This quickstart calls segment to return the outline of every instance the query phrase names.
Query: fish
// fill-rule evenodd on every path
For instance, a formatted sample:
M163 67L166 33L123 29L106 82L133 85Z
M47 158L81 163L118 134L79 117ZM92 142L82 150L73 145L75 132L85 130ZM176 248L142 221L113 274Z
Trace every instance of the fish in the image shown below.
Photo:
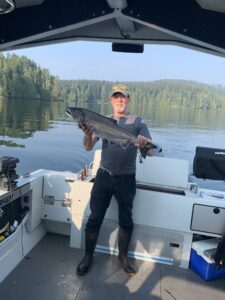
M130 144L138 144L138 138L133 134L127 130L118 125L116 120L99 114L87 109L78 107L66 107L66 114L75 120L78 124L82 124L83 127L87 127L91 126L96 137L104 139L108 141L109 143L112 142L119 144L124 150ZM139 147L142 157L146 159L147 153L151 149L156 149L157 147L153 142L149 142L143 147Z

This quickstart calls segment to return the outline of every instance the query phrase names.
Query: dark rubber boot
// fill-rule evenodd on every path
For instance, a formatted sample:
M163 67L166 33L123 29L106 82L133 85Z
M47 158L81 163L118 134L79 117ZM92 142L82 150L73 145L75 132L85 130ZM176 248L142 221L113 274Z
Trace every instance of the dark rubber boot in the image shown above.
M132 234L132 230L127 230L120 228L119 231L119 242L118 240L119 255L118 257L122 264L122 266L125 272L130 276L131 276L138 272L137 271L131 264L128 257L127 258L129 244L131 239Z
M80 275L85 275L89 270L92 264L94 252L98 237L99 231L99 229L87 229L89 230L85 232L85 255L77 267L77 274Z

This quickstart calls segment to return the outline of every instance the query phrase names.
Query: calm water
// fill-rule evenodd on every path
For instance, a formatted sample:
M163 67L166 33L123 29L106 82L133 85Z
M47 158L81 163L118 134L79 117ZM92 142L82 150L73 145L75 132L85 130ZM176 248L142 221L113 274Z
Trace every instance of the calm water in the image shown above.
M82 140L83 134L71 120L64 114L65 104L61 103L51 103L38 101L6 100L0 99L0 156L15 156L21 160L17 165L17 173L21 175L40 168L63 171L67 170L75 172L79 170L86 164L92 161L94 151L89 152L85 152L82 147ZM173 158L180 158L187 159L190 164L190 172L192 172L192 164L196 146L204 146L225 149L225 111L209 110L178 109L165 107L136 107L136 111L131 111L142 116L148 124L153 140L161 145L163 149L164 155ZM104 114L110 113L110 106L106 105L98 106L88 107L97 112ZM197 181L204 184L211 188L217 188L225 190L225 183L220 183ZM102 143L98 142L95 149L100 147Z

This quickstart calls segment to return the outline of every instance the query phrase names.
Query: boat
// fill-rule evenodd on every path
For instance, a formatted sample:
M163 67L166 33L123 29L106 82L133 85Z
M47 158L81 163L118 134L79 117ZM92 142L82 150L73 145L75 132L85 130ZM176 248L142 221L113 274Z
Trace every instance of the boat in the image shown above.
M189 165L186 160L155 156L142 161L137 160L137 193L134 204L134 218L135 228L131 243L129 255L135 259L140 271L129 279L123 272L117 261L117 218L115 202L113 199L107 212L96 248L95 263L87 276L81 278L76 275L76 265L82 256L84 244L84 225L89 214L88 202L96 173L99 166L101 151L97 150L91 164L76 174L42 169L26 174L15 180L8 178L8 190L4 189L0 191L0 209L12 209L12 218L8 224L11 233L0 242L0 299L8 299L84 299L113 298L162 299L224 299L224 277L213 281L204 280L188 267L196 261L201 265L200 256L194 246L203 241L207 245L205 255L211 261L211 250L215 250L225 230L225 192L202 188L189 180ZM145 44L174 44L224 57L225 1L194 0L190 1L150 1L102 0L98 1L82 0L75 1L45 0L0 0L0 51L4 51L70 41L83 40L111 42L113 51L143 53ZM15 158L4 158L6 168L16 164ZM213 154L223 158L224 149L210 149Z
M137 158L137 193L134 203L134 232L131 243L129 255L146 266L151 266L158 262L162 266L171 266L171 270L183 270L184 274L190 274L189 267L193 242L199 239L216 241L224 233L225 225L225 192L199 188L197 184L189 181L189 163L185 160L154 156L141 162ZM96 150L93 163L76 174L69 172L60 172L42 169L23 176L17 180L17 186L13 189L0 194L0 206L3 208L19 202L19 206L14 204L14 216L22 215L21 221L14 232L7 237L0 245L0 277L5 295L9 292L9 278L18 264L28 256L32 248L47 237L51 239L54 234L66 236L71 248L79 249L78 259L80 258L84 244L84 227L90 212L88 204L93 183L100 162L101 150ZM116 256L118 252L117 244L118 226L116 201L112 200L110 207L107 212L96 248L96 252ZM75 274L75 254L72 262ZM220 284L224 284L225 279L220 279ZM206 250L214 249L215 245L210 247ZM54 256L54 248L50 254ZM97 264L93 269L98 268Z

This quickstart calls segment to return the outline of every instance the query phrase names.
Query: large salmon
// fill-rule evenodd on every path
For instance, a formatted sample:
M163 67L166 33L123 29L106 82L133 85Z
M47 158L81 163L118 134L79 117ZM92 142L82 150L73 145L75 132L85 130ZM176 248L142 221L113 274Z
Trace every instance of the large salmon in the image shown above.
M65 112L72 117L75 121L85 126L91 126L95 135L100 138L104 138L110 142L118 143L125 149L129 143L137 144L138 140L136 136L125 129L119 126L115 120L111 118L106 117L84 108L72 107L68 107ZM145 147L139 148L141 153L144 158L146 157L147 153L150 149L156 149L157 147L154 143L148 142Z

